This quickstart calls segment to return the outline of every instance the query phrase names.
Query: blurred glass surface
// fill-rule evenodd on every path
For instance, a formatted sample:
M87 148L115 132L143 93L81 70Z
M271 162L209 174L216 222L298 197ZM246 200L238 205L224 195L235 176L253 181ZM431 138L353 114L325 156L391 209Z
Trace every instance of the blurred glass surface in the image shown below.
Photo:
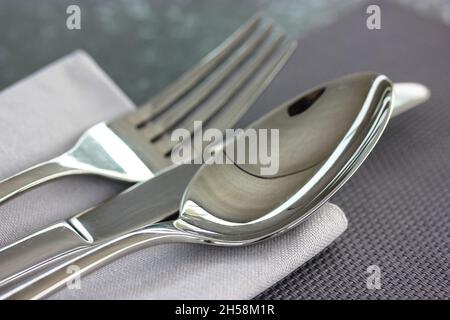
M82 49L88 52L136 104L142 103L177 77L223 40L248 18L258 12L263 12L283 26L291 37L297 38L316 26L330 23L342 13L361 3L361 0L316 0L310 1L288 0L255 0L249 1L227 0L183 0L175 1L153 0L13 0L0 0L0 90L49 63L77 49ZM81 30L67 30L66 25L66 8L73 3L81 7ZM429 10L425 3L433 3L432 8L447 7L448 1L397 0L417 7L423 11L434 13L445 18L444 10Z

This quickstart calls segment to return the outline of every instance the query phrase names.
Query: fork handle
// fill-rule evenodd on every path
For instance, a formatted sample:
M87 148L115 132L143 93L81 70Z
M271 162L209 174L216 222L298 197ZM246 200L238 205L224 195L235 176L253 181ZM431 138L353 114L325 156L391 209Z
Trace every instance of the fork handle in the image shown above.
M0 182L0 203L1 203L33 187L46 182L63 176L75 174L83 172L80 169L72 168L62 165L57 158L52 160L36 165Z

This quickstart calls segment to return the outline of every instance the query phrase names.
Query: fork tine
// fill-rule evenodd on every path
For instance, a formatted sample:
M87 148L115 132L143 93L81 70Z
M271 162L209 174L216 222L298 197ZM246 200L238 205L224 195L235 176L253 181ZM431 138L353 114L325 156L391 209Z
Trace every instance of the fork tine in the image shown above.
M241 44L244 39L255 30L262 18L258 15L252 18L237 30L228 38L215 49L207 55L195 66L184 74L171 85L166 88L159 94L143 105L134 113L130 115L129 119L133 125L138 125L149 120L155 115L161 112L193 87L215 68L219 64L237 47Z
M171 108L164 113L155 121L147 123L149 124L140 131L147 139L152 140L158 137L181 120L190 112L197 107L225 81L230 75L235 70L254 53L261 44L270 34L272 30L272 25L268 25L261 33L255 35L236 52L210 76L187 96L180 101L171 106Z
M252 80L235 101L224 108L220 115L215 114L215 116L208 125L207 127L216 128L222 131L228 128L232 128L241 117L261 94L286 63L297 47L297 41L291 41L283 47L274 59L266 66L264 68L261 73ZM156 146L166 157L179 142L170 140L170 134L165 134L163 138L156 142ZM188 126L193 128L193 122Z
M243 115L263 92L286 63L297 47L297 41L292 41L282 49L279 55L272 64L268 65L262 74L252 81L249 87L231 105L225 109L225 113L212 119L208 126L214 128L216 128L222 131L228 128L232 128Z
M194 111L187 119L183 121L181 125L177 126L177 128L184 128L190 131L191 135L193 132L193 121L199 121L206 122L226 104L236 93L242 89L242 87L250 78L266 61L273 53L285 37L285 33L279 33L274 39L261 50L255 58L250 61L241 71L234 75L230 82L230 85L223 87L216 97L200 108Z

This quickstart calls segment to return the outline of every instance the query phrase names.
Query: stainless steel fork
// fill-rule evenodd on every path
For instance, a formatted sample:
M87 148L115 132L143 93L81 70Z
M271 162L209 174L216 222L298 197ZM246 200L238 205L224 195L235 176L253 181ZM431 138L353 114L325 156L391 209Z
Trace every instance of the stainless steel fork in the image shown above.
M295 41L284 41L285 34L257 16L242 26L217 48L200 61L195 67L183 74L180 78L143 106L134 112L108 123L99 123L84 133L72 149L60 156L32 167L0 182L0 203L26 190L50 180L69 175L91 174L134 183L150 179L158 172L171 165L170 153L177 143L170 140L170 133L176 128L186 128L193 134L193 121L213 122L215 128L223 130L233 126L262 92L287 61L297 46Z

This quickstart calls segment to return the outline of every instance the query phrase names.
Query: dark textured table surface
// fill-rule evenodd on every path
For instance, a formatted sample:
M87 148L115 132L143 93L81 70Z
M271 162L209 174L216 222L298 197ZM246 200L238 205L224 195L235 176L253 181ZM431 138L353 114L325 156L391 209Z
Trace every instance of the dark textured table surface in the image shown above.
M247 123L258 115L297 93L323 81L351 72L370 69L386 73L396 81L420 81L430 86L433 95L429 103L392 121L374 152L358 172L332 200L346 211L349 221L349 230L324 252L257 297L263 299L272 298L301 299L324 298L449 298L448 267L448 231L450 211L450 113L448 89L450 85L450 52L449 29L438 20L448 21L448 1L432 1L443 10L426 9L423 1L398 0L398 2L416 5L434 19L423 18L386 2L382 3L382 30L370 31L365 28L365 6L359 6L361 1L303 1L283 0L275 2L259 0L242 2L236 1L149 1L145 0L91 1L47 0L36 1L4 0L0 2L0 88L4 88L48 63L78 48L85 49L138 105L174 79L222 40L248 17L259 11L265 11L283 25L294 38L310 33L300 43L299 48L288 67L259 100L242 122ZM70 4L79 4L82 10L82 31L69 31L65 26L65 9ZM366 286L366 268L375 264L381 268L381 290L369 290ZM330 24L327 28L310 32L314 27Z

